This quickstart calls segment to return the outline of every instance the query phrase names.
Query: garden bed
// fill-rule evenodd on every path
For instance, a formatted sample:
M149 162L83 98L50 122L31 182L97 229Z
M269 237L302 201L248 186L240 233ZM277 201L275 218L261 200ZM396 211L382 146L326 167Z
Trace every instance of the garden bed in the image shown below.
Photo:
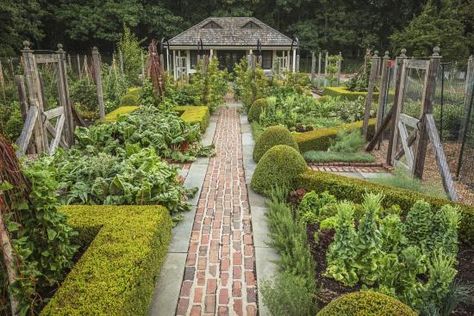
M351 100L356 100L361 97L366 97L368 93L369 92L363 91L351 91L346 87L343 86L339 87L328 87L324 88L323 96L330 96L339 97ZM379 96L379 92L373 92L373 100L377 100Z

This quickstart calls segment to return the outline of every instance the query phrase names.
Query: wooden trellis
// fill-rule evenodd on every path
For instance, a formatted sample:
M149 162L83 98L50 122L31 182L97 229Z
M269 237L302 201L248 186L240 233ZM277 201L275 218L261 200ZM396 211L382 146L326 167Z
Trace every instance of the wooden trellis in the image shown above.
M24 155L30 146L29 152L53 154L59 145L63 147L68 147L74 143L74 130L75 124L73 115L72 104L70 99L66 71L66 54L61 44L58 44L58 50L53 53L36 53L30 49L30 43L25 40L22 52L25 77L19 75L17 79L20 95L20 101L25 122L23 129L20 136L17 141L18 148L17 155ZM44 106L45 100L44 93L38 69L38 64L52 64L56 66L59 98L59 107L45 111ZM56 123L52 123L55 118ZM26 78L26 86L24 83Z
M376 130L375 135L366 147L366 151L372 151L382 136L385 130L390 129L390 139L387 157L388 165L401 164L408 168L415 177L421 179L423 175L425 160L429 141L433 146L437 164L441 175L444 188L451 200L458 200L452 177L433 117L433 101L435 93L437 75L441 59L439 47L435 47L434 52L429 60L407 59L405 54L406 50L402 50L402 54L396 59L397 66L395 96L392 108L384 119L380 119L381 123ZM422 98L422 110L419 118L412 117L402 113L406 91L408 72L411 69L425 70ZM399 161L404 155L406 163ZM402 145L399 151L399 141Z

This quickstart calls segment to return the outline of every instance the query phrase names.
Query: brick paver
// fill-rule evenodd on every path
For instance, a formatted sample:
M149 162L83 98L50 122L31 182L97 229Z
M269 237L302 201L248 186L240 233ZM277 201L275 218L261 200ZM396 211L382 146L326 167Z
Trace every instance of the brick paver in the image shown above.
M390 171L390 169L382 165L375 164L369 165L357 164L335 163L325 163L323 164L310 164L310 168L315 171L336 172L344 172L361 173L359 172L368 173L386 173Z
M243 166L240 125L240 117L236 107L220 108L214 143L216 148L216 156L211 158L203 185L197 208L192 231L180 295L176 311L177 315L256 315L257 310L255 260L255 255L249 206Z

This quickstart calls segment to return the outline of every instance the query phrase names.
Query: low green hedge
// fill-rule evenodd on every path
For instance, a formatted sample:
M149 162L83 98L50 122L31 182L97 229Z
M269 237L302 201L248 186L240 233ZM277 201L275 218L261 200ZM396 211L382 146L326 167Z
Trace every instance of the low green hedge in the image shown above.
M104 117L104 121L107 122L112 122L117 121L119 117L123 115L127 115L132 112L133 112L139 108L139 106L122 106L109 113Z
M177 106L173 109L181 113L181 117L185 122L190 123L196 123L200 125L201 132L204 133L208 127L210 119L210 114L208 106Z
M470 245L474 245L474 207L451 202L445 199L435 198L411 191L399 188L391 187L362 180L345 177L330 173L312 171L308 171L297 177L294 183L294 188L303 188L308 191L322 192L326 191L340 199L344 199L353 201L357 203L361 203L366 192L382 192L385 196L382 204L387 208L393 205L399 205L403 211L408 211L416 201L422 199L431 204L434 210L438 210L444 205L448 203L458 205L462 211L463 217L460 225L459 234L460 241Z
M331 302L318 313L317 316L340 316L349 315L372 316L416 316L418 314L408 306L398 300L387 295L371 291L361 291L343 295Z
M49 303L42 311L41 315L146 315L148 310L157 277L167 252L171 237L172 220L167 209L161 206L65 206L60 210L68 216L68 223L79 232L79 242L83 248L88 247L66 278Z
M326 96L330 96L339 97L351 100L356 100L360 97L364 97L365 98L367 96L368 92L359 91L349 91L347 87L341 86L343 87L326 87L324 90L323 95ZM373 100L377 100L379 95L379 93L374 91L373 96Z
M299 148L302 153L313 150L326 151L329 147L331 145L331 141L336 138L338 132L344 129L349 130L358 129L362 129L363 125L363 121L358 121L353 123L340 125L340 126L329 128L319 128L312 131L301 133L294 133L293 136L298 144ZM375 132L376 119L370 119L368 129L369 137L373 136Z
M121 97L120 102L120 106L136 106L140 105L140 99L138 95L132 94L127 93L127 94Z

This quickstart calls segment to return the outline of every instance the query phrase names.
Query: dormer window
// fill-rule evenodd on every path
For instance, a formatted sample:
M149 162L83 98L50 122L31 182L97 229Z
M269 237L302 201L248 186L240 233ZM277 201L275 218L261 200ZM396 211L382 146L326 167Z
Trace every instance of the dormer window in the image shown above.
M247 29L260 29L261 27L259 25L252 21L250 21L246 23L242 28Z
M221 29L222 27L217 23L213 21L211 21L202 26L203 29Z

